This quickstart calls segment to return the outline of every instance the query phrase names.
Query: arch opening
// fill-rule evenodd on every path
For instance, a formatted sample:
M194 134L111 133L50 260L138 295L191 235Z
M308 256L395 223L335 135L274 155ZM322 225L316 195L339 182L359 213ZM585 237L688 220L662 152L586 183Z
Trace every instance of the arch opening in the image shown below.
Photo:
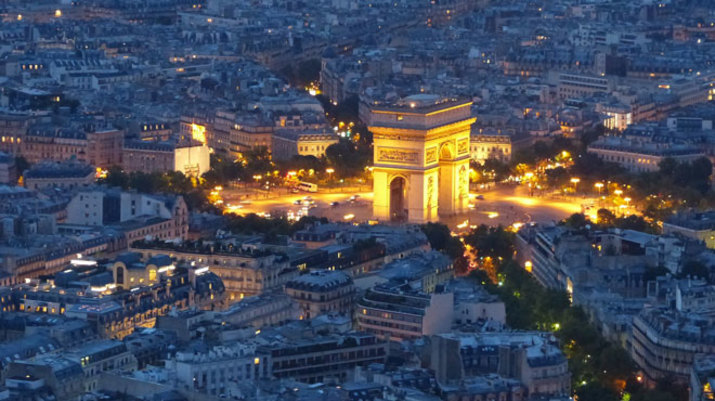
M406 199L406 180L402 177L395 177L390 183L390 199L389 203L390 207L390 220L399 222L407 220Z

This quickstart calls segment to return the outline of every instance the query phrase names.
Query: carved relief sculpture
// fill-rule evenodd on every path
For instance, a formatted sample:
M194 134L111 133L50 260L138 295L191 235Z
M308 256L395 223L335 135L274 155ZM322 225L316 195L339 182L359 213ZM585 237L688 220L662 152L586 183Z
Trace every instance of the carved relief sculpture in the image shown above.
M457 153L461 155L462 154L468 153L469 143L469 138L459 139L457 148Z
M411 163L416 163L418 159L418 153L414 151L386 148L378 148L378 162L388 162Z
M431 164L437 162L437 151L436 147L433 147L426 150L425 164Z

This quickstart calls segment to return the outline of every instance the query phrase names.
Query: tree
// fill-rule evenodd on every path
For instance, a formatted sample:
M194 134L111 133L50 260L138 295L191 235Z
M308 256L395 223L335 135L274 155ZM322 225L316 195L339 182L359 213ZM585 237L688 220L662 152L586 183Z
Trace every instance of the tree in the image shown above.
M15 165L17 172L17 176L22 176L25 171L30 168L30 164L27 160L27 159L22 156L19 156L15 158Z
M261 174L265 174L273 169L273 164L271 160L271 155L269 149L265 146L256 146L243 153L243 155L246 161L246 169L250 175Z
M662 160L659 164L659 172L661 175L669 177L674 175L676 167L677 167L678 163L675 159L669 157Z
M557 168L549 169L545 170L546 175L546 179L547 185L552 188L557 188L561 187L565 185L569 182L569 175L567 170L563 167L555 167Z
M325 153L330 165L334 167L336 171L336 175L341 178L345 178L356 177L364 173L365 169L369 164L372 159L372 153L369 147L363 145L359 146L346 139L341 139L339 142L331 145L327 148Z
M432 248L436 250L442 250L446 247L447 243L451 237L451 231L445 224L429 222L420 226L422 231L426 236Z
M428 222L420 227L427 237L432 249L443 252L453 259L457 259L462 257L464 252L464 248L461 242L455 237L451 236L451 231L445 224Z
M245 170L242 164L216 154L212 154L210 164L212 168L202 176L206 182L207 186L212 187L219 185L225 185L240 178L245 178Z
M289 160L279 163L282 171L293 170L303 170L307 171L312 170L317 173L321 173L325 171L327 164L325 157L320 158L310 155L309 156L295 155Z
M129 175L129 187L135 189L140 192L152 194L161 191L161 188L165 186L162 182L162 178L159 174L151 173L138 172L134 172Z
M119 187L125 189L129 188L129 177L120 167L116 166L109 167L109 169L105 178L99 180L99 183L113 187Z
M586 218L583 213L573 213L569 218L565 219L562 223L566 226L570 228L577 229L581 229L585 227L589 222Z
M491 158L484 161L483 168L484 170L493 171L494 173L494 179L497 181L502 181L510 176L511 170L508 164L502 162L502 161L492 158Z
M597 217L598 223L607 226L611 226L615 224L616 217L610 210L603 208L602 208L597 211Z
M514 253L513 233L506 231L503 226L493 227L489 227L482 224L468 234L464 238L464 242L472 246L476 250L478 257L487 256L495 259L502 258L503 260L510 259Z
M617 394L613 391L597 382L592 382L578 388L575 392L578 397L578 401L619 401Z

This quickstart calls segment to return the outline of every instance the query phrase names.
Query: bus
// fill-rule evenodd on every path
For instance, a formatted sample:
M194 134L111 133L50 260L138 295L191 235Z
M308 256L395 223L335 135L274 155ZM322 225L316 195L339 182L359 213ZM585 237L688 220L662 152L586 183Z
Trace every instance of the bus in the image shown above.
M317 184L305 182L299 182L296 188L302 191L314 193L318 191L318 187Z

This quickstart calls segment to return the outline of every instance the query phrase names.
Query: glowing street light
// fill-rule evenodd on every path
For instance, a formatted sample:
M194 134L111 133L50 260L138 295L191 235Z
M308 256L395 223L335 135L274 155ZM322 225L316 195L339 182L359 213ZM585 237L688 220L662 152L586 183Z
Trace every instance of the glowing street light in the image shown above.
M601 193L601 191L604 186L604 184L600 182L598 182L593 185L598 189L599 196Z
M617 189L614 191L614 195L615 194L619 196L623 194L623 191L619 189Z
M58 18L62 17L62 11L59 9L57 9L56 11L55 9L54 15L57 19Z
M332 168L326 168L326 173L332 176L332 174L336 171Z
M574 184L574 192L578 191L577 190L577 186L580 181L580 179L575 177L573 178L571 178L570 182Z

